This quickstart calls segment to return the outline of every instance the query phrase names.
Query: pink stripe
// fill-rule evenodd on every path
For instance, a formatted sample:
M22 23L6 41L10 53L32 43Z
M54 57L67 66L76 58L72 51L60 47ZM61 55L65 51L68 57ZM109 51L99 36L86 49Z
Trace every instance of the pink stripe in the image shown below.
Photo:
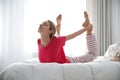
M93 58L94 60L97 54L97 45L95 35L90 35L86 37L87 39L88 53L85 54L85 55L77 57L71 58L73 57L69 57L67 58L71 63L75 62L73 63L79 62L83 62L81 63L88 62L89 62L93 60Z

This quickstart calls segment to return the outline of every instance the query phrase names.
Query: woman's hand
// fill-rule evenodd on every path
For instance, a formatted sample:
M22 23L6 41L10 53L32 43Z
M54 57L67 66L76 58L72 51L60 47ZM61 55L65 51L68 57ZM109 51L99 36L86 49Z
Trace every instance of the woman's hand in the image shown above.
M94 25L90 24L84 28L88 29L87 30L87 35L91 35L92 33L93 26Z
M57 16L59 17L56 18L57 25L56 26L57 34L59 37L60 33L61 25L62 15L61 14Z

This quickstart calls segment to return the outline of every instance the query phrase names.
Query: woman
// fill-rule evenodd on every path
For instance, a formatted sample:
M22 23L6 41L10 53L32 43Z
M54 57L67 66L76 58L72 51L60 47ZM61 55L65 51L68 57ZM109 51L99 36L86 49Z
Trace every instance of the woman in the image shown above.
M41 39L38 39L38 46L39 60L40 62L47 63L51 62L64 63L81 62L88 62L94 60L97 55L97 48L96 39L94 35L92 33L93 26L90 24L87 12L84 12L85 22L83 24L83 29L81 29L73 33L66 36L57 36L59 37L54 36L56 32L57 29L57 34L60 35L60 27L61 23L62 15L59 15L56 20L57 20L57 26L55 27L54 23L52 21L48 20L42 23L39 28L38 31L40 33ZM77 36L85 32L86 30L87 32L87 39L88 51L85 55L77 57L74 57L74 58L66 56L64 51L63 47L65 44L65 42L76 37Z

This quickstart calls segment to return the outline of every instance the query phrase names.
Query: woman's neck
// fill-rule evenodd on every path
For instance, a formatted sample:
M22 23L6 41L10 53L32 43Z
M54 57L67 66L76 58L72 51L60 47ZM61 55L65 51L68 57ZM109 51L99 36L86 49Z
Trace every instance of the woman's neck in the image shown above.
M41 44L44 48L45 47L49 44L50 40L49 36L41 36Z

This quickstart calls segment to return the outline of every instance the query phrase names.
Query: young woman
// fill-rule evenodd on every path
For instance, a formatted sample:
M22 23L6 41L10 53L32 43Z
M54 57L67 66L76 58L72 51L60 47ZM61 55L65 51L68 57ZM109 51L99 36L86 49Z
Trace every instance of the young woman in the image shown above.
M82 62L89 62L95 59L97 55L97 48L96 39L94 34L92 34L92 30L93 26L90 24L87 12L84 12L85 22L83 24L83 29L81 29L73 33L66 36L59 36L60 34L60 28L62 16L63 15L59 15L56 20L57 20L57 25L55 26L53 22L49 20L46 21L39 25L41 26L39 27L38 32L39 32L41 37L40 38L39 40L38 38L38 53L39 61L43 63L55 62L60 63L67 63L80 62L84 63ZM70 57L66 56L64 51L63 47L65 44L65 42L76 37L77 36L85 32L86 30L87 32L87 41L88 51L85 55L77 57ZM56 32L57 29L57 31L58 37L54 36Z

